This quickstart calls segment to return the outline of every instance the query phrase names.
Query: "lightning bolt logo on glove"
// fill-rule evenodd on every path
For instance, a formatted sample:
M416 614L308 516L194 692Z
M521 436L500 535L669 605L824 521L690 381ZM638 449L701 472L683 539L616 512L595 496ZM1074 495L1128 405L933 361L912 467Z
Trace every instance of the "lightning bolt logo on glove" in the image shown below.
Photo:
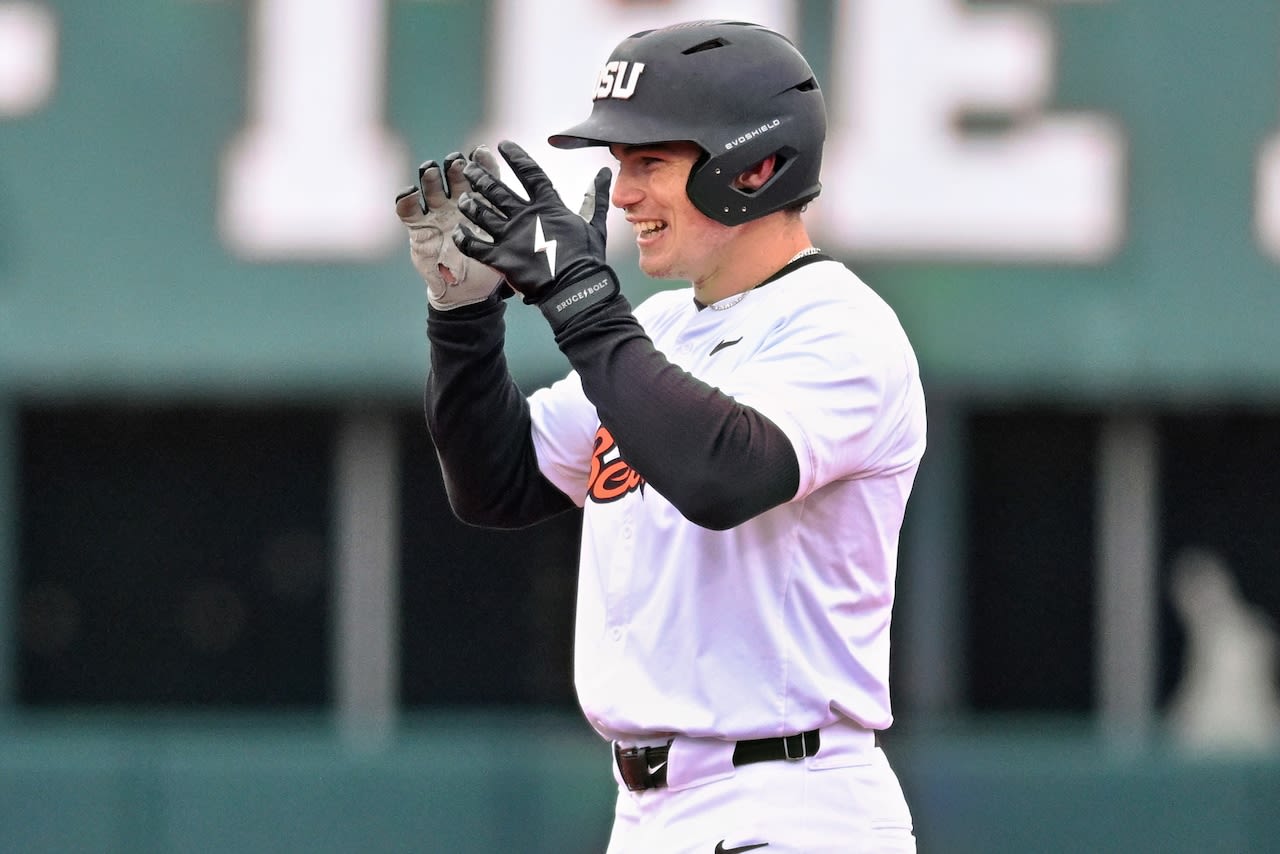
M463 173L472 188L459 199L458 209L469 223L493 239L489 242L468 228L456 227L450 236L461 253L501 272L509 285L523 296L526 303L537 304L557 331L572 319L619 294L616 276L606 263L606 220L612 172L604 167L595 176L591 190L586 194L581 212L571 211L563 202L546 174L520 146L505 140L497 148L523 186L527 201L496 177L496 172L475 161L467 163Z
M547 240L544 235L541 219L540 217L535 216L535 223L534 254L545 251L551 275L554 277L556 273L556 254L557 240Z

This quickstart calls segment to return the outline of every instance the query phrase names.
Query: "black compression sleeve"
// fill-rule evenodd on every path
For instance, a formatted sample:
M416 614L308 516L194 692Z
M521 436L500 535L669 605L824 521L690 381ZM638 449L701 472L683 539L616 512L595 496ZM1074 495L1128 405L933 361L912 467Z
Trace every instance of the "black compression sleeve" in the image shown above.
M458 518L470 524L499 528L522 528L573 507L573 502L541 474L533 447L529 406L509 373L503 349L505 336L504 303L495 296L488 301L443 312L431 308L428 320L431 363L425 390L426 421L439 458L450 503Z
M795 451L782 430L759 412L738 402L669 362L647 336L621 294L569 321L557 332L556 341L578 373L587 397L595 404L602 423L610 430L630 465L689 520L704 527L723 531L793 498L799 486L799 466Z

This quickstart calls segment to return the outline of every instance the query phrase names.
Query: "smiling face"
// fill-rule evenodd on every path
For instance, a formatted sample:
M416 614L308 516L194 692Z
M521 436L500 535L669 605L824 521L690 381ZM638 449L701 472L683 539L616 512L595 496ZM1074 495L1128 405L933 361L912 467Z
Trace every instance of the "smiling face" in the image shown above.
M642 146L613 145L610 150L620 165L612 193L612 203L626 212L626 218L633 226L641 271L654 278L690 280L697 287L714 277L723 264L727 248L736 238L735 230L711 220L694 207L685 190L690 172L702 153L700 147L688 142L672 142Z
M639 145L614 144L609 149L619 164L611 201L626 212L626 219L633 227L641 271L654 278L687 280L693 284L695 297L706 305L754 287L785 266L797 251L812 246L798 210L782 210L730 227L708 217L695 207L686 192L689 174L702 155L702 149L689 141ZM775 174L778 159L772 155L732 179L732 186L747 195L764 187Z

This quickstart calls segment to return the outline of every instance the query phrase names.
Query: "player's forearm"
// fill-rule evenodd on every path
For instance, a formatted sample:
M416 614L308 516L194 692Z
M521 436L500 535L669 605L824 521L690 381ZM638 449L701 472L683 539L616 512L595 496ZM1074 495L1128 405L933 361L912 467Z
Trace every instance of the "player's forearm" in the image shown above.
M794 449L782 431L765 416L685 372L658 352L631 313L625 298L619 296L561 328L555 339L580 376L584 390L632 466L660 493L694 523L713 529L730 528L793 498L799 486L799 468Z
M428 320L431 360L425 395L426 422L437 450L451 507L461 521L486 527L513 528L528 526L572 507L573 503L540 473L531 437L529 409L524 397L510 376L503 351L505 331L503 303L493 298L481 304L443 312L432 310Z

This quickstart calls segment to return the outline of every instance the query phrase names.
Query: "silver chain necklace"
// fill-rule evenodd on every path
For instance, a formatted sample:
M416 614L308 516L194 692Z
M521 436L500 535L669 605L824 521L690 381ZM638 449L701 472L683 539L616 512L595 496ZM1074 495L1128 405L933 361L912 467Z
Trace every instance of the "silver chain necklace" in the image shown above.
M749 291L744 291L734 296L711 304L707 307L715 311L724 311L733 307L743 300Z
M715 311L725 311L735 306L743 300L751 290L746 290L734 296L711 304L707 307ZM788 261L786 266L802 258L821 253L820 249L816 247L809 247L798 252Z
M791 258L787 263L790 264L804 257L822 253L819 247L809 247L800 251Z

